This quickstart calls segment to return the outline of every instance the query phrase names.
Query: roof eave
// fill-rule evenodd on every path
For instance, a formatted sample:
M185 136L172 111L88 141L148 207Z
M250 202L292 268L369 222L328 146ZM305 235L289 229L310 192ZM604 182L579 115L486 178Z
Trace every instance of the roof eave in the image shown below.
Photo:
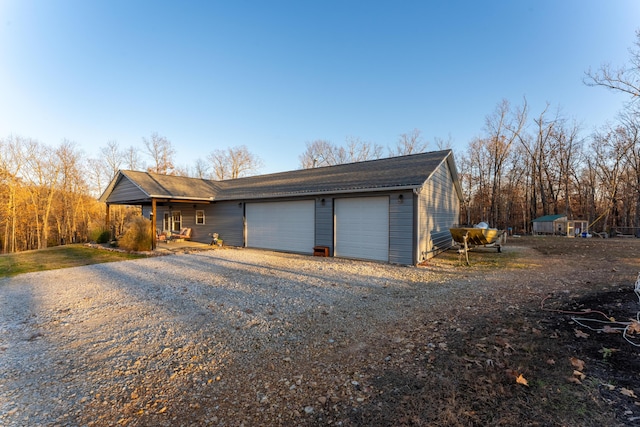
M410 185L386 187L364 188L343 190L341 189L328 190L309 192L300 192L273 194L264 194L252 196L222 197L215 198L215 201L228 201L251 200L278 198L305 197L313 197L330 195L343 194L365 193L391 191L398 191L415 190L421 187L422 184L418 185Z
M162 195L150 195L149 198L152 199L169 199L173 200L194 201L202 201L211 202L215 200L215 197L200 197L184 196Z

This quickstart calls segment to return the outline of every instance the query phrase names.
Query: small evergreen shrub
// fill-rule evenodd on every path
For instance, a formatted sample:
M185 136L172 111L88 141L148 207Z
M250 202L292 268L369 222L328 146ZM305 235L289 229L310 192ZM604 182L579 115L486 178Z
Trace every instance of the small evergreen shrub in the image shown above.
M111 232L107 230L103 230L98 236L96 240L96 242L100 244L109 242L109 241L111 237Z
M151 221L143 217L134 217L126 226L125 234L118 240L118 246L130 251L147 251L151 249L152 242L151 229Z
M108 243L111 237L111 233L109 230L102 228L96 228L92 230L91 229L89 236L89 240L93 242L95 242L99 244Z

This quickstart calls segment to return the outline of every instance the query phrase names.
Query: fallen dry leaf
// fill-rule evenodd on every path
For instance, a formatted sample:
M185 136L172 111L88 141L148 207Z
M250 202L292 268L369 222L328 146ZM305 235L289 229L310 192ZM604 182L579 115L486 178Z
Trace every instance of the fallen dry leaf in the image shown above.
M574 329L575 335L576 337L581 338L588 338L589 336L590 335L580 330L576 329Z
M549 365L555 365L556 362L555 361L553 358L550 358L546 360L546 363Z
M627 328L627 333L632 334L636 333L640 333L640 322L634 320L633 319Z
M570 357L570 362L573 367L580 371L584 370L585 364L586 363L582 360L575 357Z
M574 370L573 372L573 376L576 378L580 379L581 381L585 379L586 377L586 375L580 371L578 370Z
M620 393L626 396L634 398L637 398L634 391L630 389L625 388L621 388L620 391Z
M528 382L521 373L516 379L516 383L521 384L527 386L528 386Z
M583 383L578 378L574 377L570 377L566 379L572 383L579 384L579 385Z

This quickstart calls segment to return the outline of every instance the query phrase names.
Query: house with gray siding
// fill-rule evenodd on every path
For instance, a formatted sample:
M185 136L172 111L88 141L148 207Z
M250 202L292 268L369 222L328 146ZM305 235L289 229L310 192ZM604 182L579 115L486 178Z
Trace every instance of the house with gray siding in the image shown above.
M170 231L185 227L192 228L192 240L209 243L211 233L218 233L227 245L308 254L312 254L315 247L327 247L330 256L381 261L397 264L414 265L450 248L453 242L448 228L457 226L462 195L452 151L444 150L375 160L219 181L163 175L137 171L119 171L99 200L107 204L107 222L110 204L141 205L143 214L152 220L152 231Z

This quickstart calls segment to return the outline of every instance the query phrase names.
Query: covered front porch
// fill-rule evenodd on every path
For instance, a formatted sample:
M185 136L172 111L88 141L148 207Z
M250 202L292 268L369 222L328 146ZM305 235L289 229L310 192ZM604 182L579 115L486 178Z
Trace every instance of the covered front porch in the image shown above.
M157 175L144 172L128 171L120 171L112 181L99 200L105 203L106 207L105 224L107 229L111 229L110 205L119 205L140 206L142 215L151 220L152 251L159 245L156 239L161 232L175 234L186 228L191 230L190 236L182 241L171 241L165 244L175 247L178 243L183 244L191 243L208 245L211 241L215 226L212 220L211 208L214 203L216 188L210 181L182 177Z

